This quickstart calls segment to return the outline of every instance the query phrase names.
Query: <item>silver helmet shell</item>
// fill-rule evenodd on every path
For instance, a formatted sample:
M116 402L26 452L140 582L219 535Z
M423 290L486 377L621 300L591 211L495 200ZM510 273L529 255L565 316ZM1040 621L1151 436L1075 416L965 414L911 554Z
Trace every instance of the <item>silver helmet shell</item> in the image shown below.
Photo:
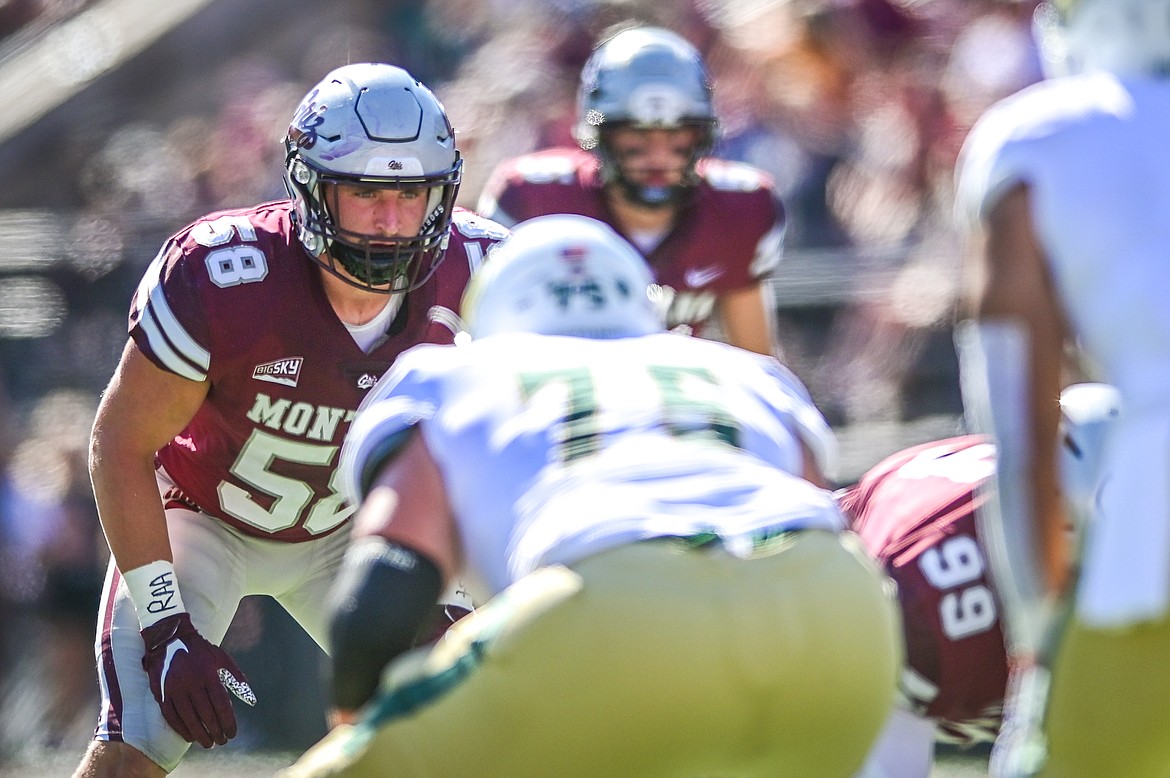
M644 205L657 206L674 202L697 182L693 165L714 145L718 124L713 105L712 85L701 56L695 47L676 33L658 27L637 27L621 31L598 46L583 69L577 97L578 115L573 134L581 148L599 153L604 179L620 183L631 199ZM676 187L640 187L625 180L606 143L606 131L619 126L647 129L697 128L699 138L682 186Z
M1124 76L1143 75L1170 75L1170 0L1049 0L1038 5L1034 17L1034 31L1046 75L1059 76L1094 71L1104 71Z
M498 333L518 332L598 338L613 338L648 334L665 330L660 288L654 282L649 266L639 252L605 223L583 216L559 214L537 217L520 223L473 275L462 300L462 315L473 340Z
M443 259L462 171L462 160L455 144L455 133L441 104L433 93L402 68L380 63L359 63L336 68L308 92L297 108L286 136L285 184L294 203L294 216L299 238L311 257L333 274L357 287L387 293L410 291L425 282ZM428 212L417 237L385 237L349 231L337 223L326 196L330 184L427 190Z

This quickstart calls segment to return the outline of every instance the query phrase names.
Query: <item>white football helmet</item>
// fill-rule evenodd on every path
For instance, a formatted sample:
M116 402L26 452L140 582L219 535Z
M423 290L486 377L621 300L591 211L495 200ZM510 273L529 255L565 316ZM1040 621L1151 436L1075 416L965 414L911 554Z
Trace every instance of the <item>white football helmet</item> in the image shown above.
M665 330L660 288L653 281L651 271L639 252L606 224L584 216L559 214L537 217L520 223L473 275L462 300L462 317L473 340L497 333L518 332L598 338L611 338L649 334Z
M1120 393L1111 385L1100 383L1079 383L1065 388L1061 394L1060 462L1062 490L1078 524L1091 514L1104 473L1102 467L1103 453L1112 422L1118 417L1122 409Z
M1066 75L1097 70L1123 75L1170 75L1170 0L1048 0L1037 7L1034 17L1034 31L1046 73L1051 76Z
M463 164L455 145L455 133L442 106L432 92L401 68L377 62L346 65L331 72L305 96L295 113L286 137L286 186L295 204L294 216L300 240L315 261L353 286L382 292L405 292L422 285L442 260L448 237ZM328 202L323 184L342 184L428 191L428 212L418 236L391 238L348 231L335 222L335 204Z
M577 97L578 115L573 133L581 148L598 152L606 181L617 181L635 202L654 207L673 203L695 184L694 164L713 147L718 126L713 106L711 83L699 51L682 37L668 30L654 27L637 27L620 32L599 45L583 68ZM691 126L699 129L699 137L683 185L670 187L644 187L626 181L607 146L606 131L618 126L669 129Z

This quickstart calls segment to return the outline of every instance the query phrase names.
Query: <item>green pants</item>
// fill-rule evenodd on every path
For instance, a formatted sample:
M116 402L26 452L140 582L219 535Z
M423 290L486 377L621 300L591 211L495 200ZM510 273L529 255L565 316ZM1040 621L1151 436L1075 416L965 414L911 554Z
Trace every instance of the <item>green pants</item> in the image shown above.
M587 776L594 778L673 776L850 776L860 767L892 704L901 660L900 630L888 584L850 536L808 530L787 536L766 554L746 560L733 557L717 545L694 549L675 539L646 541L607 551L567 568L546 568L522 580L454 627L429 655L404 657L393 669L394 680L356 726L338 728L287 771L287 776Z
M1071 778L1077 776L1097 778L1170 778L1170 619L1115 631L1091 630L1074 619L1063 639L1053 667L1053 686L1045 725L1050 757L1043 775L1047 778Z

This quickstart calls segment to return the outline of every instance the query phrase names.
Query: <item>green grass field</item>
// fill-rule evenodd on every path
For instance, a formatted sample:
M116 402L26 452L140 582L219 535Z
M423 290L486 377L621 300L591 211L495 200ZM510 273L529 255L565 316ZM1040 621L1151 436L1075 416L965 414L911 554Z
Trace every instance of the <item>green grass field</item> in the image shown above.
M171 775L178 778L266 778L294 761L297 755L290 753L263 753L245 754L226 749L209 752L193 751ZM22 755L16 764L0 765L0 776L7 778L61 778L69 775L75 767L81 753L81 748L74 752L56 751ZM979 778L987 775L985 754L965 754L943 753L938 759L931 778Z

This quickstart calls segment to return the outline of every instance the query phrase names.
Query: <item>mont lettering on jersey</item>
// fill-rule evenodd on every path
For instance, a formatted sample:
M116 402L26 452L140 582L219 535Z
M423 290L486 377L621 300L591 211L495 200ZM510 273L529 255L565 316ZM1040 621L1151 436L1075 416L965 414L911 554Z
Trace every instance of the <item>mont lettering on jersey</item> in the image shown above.
M181 434L157 452L157 462L175 483L185 501L250 535L293 542L319 537L339 528L355 510L339 495L335 475L339 446L362 399L401 352L418 343L452 343L453 332L430 315L435 305L456 311L470 272L504 231L466 211L458 211L445 258L427 284L407 295L383 342L365 354L336 315L324 292L319 271L297 239L289 202L282 201L208 215L170 238L145 273L130 307L130 334L141 351L160 368L210 386L205 402Z

